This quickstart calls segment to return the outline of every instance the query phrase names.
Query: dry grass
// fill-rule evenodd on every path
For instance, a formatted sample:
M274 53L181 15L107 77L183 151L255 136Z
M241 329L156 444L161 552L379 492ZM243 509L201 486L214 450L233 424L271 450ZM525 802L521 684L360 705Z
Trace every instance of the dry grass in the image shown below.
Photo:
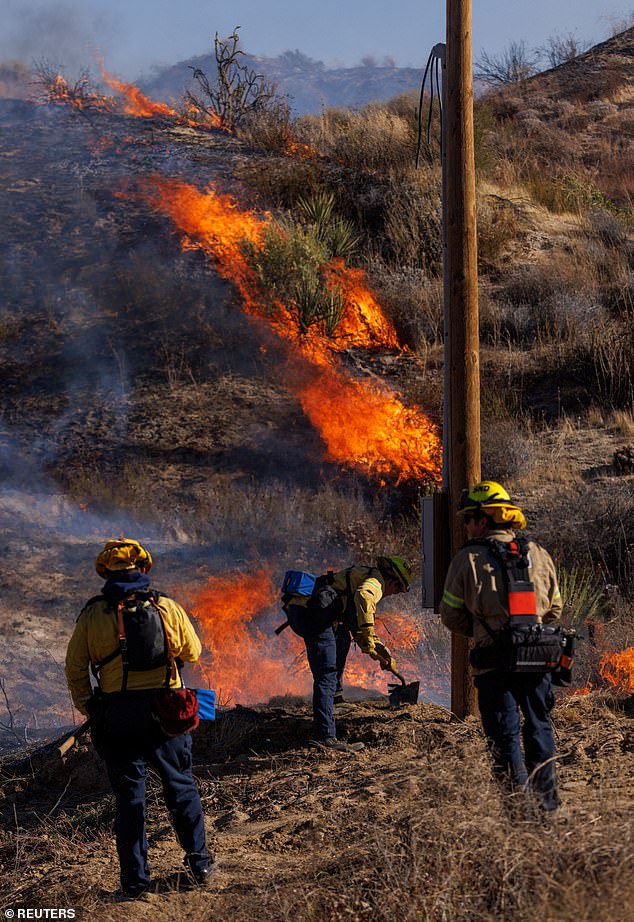
M607 423L610 430L621 436L632 438L634 435L634 416L631 410L615 410L609 415Z
M399 109L392 111L386 106L373 104L357 112L340 109L325 109L319 117L307 117L300 122L301 137L312 147L331 158L345 168L351 168L356 172L367 172L380 174L384 178L396 173L400 174L414 163L416 139L415 129L411 119L400 114Z
M423 269L406 266L392 269L377 260L373 263L369 276L373 288L381 305L398 332L400 341L415 350L424 352L425 346L443 343L443 305L442 282L439 278L429 279Z

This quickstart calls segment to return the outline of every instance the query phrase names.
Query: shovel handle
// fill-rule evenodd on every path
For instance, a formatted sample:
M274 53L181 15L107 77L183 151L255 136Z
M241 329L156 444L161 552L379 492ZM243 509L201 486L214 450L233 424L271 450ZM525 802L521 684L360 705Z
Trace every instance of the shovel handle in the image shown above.
M88 730L90 724L90 720L87 720L70 734L60 745L57 751L60 758L69 751L76 742L78 738Z
M399 680L404 687L407 684L404 677L398 672L395 670L390 670Z

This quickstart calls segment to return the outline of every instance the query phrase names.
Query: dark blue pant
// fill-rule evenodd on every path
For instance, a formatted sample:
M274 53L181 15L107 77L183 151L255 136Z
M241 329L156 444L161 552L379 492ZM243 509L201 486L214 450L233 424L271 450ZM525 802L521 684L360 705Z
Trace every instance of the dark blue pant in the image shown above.
M350 631L340 624L335 628L330 626L318 632L310 631L310 618L305 608L290 605L287 611L289 622L293 630L303 638L306 646L307 657L313 678L313 717L315 738L322 739L336 736L336 730L334 714L334 700L337 689L342 687L344 669L351 642Z
M145 825L146 803L146 765L153 765L161 778L165 800L177 838L186 855L186 861L195 871L207 867L212 860L207 851L202 807L197 786L192 774L192 740L188 733L167 739L155 745L143 745L136 751L126 747L117 753L115 746L110 747L105 757L108 774L116 799L115 833L121 872L121 885L124 890L133 891L150 883Z
M495 774L515 786L532 790L538 797L545 810L554 810L559 804L556 786L555 749L553 730L550 714L554 701L550 674L517 674L495 671L475 677L482 723L493 759ZM525 754L523 755L520 740L521 734ZM521 730L520 711L524 719Z

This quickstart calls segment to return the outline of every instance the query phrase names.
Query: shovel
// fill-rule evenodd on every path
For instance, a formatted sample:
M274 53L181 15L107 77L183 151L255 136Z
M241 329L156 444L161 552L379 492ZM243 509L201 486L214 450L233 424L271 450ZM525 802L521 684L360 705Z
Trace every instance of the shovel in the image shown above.
M388 696L391 707L398 707L403 704L416 704L418 700L419 690L420 683L418 681L407 683L402 675L394 670L392 670L394 675L399 679L400 684L393 683L388 685Z

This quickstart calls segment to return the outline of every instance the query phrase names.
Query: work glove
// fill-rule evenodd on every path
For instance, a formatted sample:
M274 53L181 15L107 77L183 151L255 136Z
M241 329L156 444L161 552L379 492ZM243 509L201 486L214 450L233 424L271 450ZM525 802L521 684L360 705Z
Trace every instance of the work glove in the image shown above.
M355 634L355 641L359 646L363 653L370 655L373 659L377 660L379 658L375 649L375 644L377 640L372 625L366 625Z
M380 664L382 670L387 671L396 672L396 663L389 649L379 640L375 638L375 647L376 657Z

